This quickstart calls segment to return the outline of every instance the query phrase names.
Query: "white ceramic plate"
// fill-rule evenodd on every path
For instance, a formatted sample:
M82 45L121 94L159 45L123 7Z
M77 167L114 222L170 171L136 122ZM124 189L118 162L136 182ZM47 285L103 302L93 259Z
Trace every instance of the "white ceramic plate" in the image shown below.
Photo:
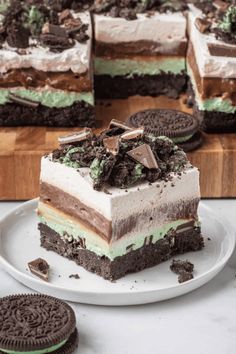
M234 232L228 221L216 214L201 201L199 210L202 226L202 230L205 237L205 247L203 251L190 253L176 258L188 259L195 264L194 280L178 285L177 276L169 270L170 261L138 273L132 274L112 283L86 271L72 262L52 252L47 251L40 247L39 234L37 227L37 218L35 211L37 204L37 200L33 200L23 204L15 209L0 221L0 265L16 279L28 287L37 291L52 295L65 300L84 303L102 305L134 305L154 302L172 298L190 292L208 282L223 268L233 252L235 244L235 237ZM42 281L30 273L27 268L27 263L39 257L46 259L51 267L51 278L49 283ZM69 278L69 275L77 273L81 276L79 280Z

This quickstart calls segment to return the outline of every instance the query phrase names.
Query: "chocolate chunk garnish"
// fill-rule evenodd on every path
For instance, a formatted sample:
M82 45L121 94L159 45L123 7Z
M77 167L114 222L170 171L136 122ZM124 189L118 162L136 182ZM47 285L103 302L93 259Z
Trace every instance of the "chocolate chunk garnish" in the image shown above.
M72 15L70 10L68 9L66 9L62 11L59 15L59 22L61 23L65 22L63 21L70 18L72 18Z
M104 147L105 145L106 150L114 155L117 155L119 151L119 136L114 136L106 138L103 141Z
M62 136L58 138L58 142L62 145L74 143L83 141L89 139L91 139L93 135L92 131L90 128L86 128L81 131L80 132L71 134L66 136Z
M210 28L211 24L211 22L206 19L198 18L196 18L195 23L196 28L202 33L203 33L207 32Z
M137 139L142 137L144 133L144 129L141 127L136 129L131 129L130 131L126 132L121 135L121 140L130 140Z
M32 274L36 275L36 276L45 281L48 281L49 277L49 268L50 268L48 264L45 259L39 258L28 263L28 266Z
M8 99L13 102L15 102L22 105L34 108L37 108L38 107L40 103L35 101L30 100L25 98L23 98L15 94L11 93L8 94Z
M230 57L235 58L236 56L236 46L234 45L230 46L222 43L218 44L219 43L208 43L208 48L211 55L213 56Z
M229 5L229 4L224 1L220 0L214 0L213 3L213 4L216 8L222 12L224 12L228 9Z
M149 145L145 144L142 145L134 149L127 152L127 156L128 155L133 158L133 159L149 169L158 169L158 165L155 157Z
M194 269L194 265L190 262L186 260L187 261L177 260L173 259L171 264L170 267L171 271L175 273L180 275L183 271L192 273Z
M124 130L132 130L132 128L130 126L123 122L115 119L112 119L109 124L109 129L114 128L120 128Z
M64 28L57 25L49 24L51 23L46 23L43 28L42 31L43 34L51 34L60 37L66 38L69 36Z

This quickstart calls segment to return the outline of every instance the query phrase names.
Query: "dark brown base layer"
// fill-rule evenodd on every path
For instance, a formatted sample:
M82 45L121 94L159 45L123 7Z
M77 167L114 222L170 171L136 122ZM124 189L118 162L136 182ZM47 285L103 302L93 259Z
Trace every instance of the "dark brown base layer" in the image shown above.
M182 92L184 92L186 89L187 78L185 73L176 75L169 73L170 74L163 73L158 75L145 75L141 76L135 75L131 78L123 76L118 76L112 77L108 75L95 75L95 94L97 98L105 98L109 99L116 98L126 98L133 95L150 96L154 97L160 95L165 95L171 98L178 98Z
M73 261L82 266L89 271L97 274L108 280L116 280L126 275L126 274L140 271L146 268L152 267L160 263L169 259L174 255L181 254L191 251L197 251L202 249L204 245L203 237L201 235L200 228L196 228L179 233L173 232L164 238L158 241L154 244L151 242L137 250L131 251L125 255L118 257L113 261L110 261L106 256L98 257L95 253L85 249L78 249L79 245L81 248L81 242L73 241L71 242L63 241L59 234L44 224L40 223L39 228L41 236L41 246L48 250L53 251Z
M194 92L191 84L188 84L188 88L187 92L188 96L189 104L193 106L193 113L195 117L199 120L200 124L202 130L209 133L231 133L236 132L236 113L227 113L215 111L203 111L199 110L194 96Z
M51 108L44 106L40 105L36 108L30 107L16 103L8 103L4 105L0 105L0 126L38 126L61 127L95 127L95 111L94 107L84 102L78 102L69 107L61 108Z
M232 133L236 132L236 113L232 113L230 114L222 112L212 111L202 111L198 109L196 105L194 105L194 114L197 119L201 122L201 129L206 132L211 133Z

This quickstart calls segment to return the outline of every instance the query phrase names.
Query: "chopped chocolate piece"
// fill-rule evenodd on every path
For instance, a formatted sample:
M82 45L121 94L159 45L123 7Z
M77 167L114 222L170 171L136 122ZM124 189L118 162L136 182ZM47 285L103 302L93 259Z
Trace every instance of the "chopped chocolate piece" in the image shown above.
M114 119L112 119L109 124L109 129L116 127L120 128L124 130L132 130L132 128L125 123L121 121Z
M128 155L131 157L136 161L141 163L141 164L149 169L158 169L158 165L155 157L149 145L148 144L144 144L134 149L127 152L127 156Z
M34 108L37 108L38 107L40 103L35 101L30 100L25 98L23 98L15 94L11 93L8 94L8 99L13 102L15 102L22 105Z
M194 265L190 262L186 260L187 261L177 260L173 259L171 264L170 267L171 271L175 273L180 275L183 272L187 272L192 273L194 269Z
M219 10L222 12L224 12L228 9L229 5L229 4L224 1L220 0L214 0L213 2L213 6L214 6Z
M62 11L59 15L59 22L61 23L65 22L63 21L70 18L72 18L72 15L70 10L68 9L66 9Z
M32 274L36 275L36 276L45 281L48 281L49 277L49 264L44 259L40 258L38 258L28 263L28 266Z
M144 129L145 128L141 127L136 129L131 129L130 131L126 132L121 135L121 140L130 140L137 139L142 137L144 133Z
M179 283L183 283L192 279L193 279L193 274L189 272L183 271L178 277L178 281Z
M64 28L57 25L49 24L51 23L46 23L43 28L42 31L43 34L52 34L56 36L61 37L67 38L69 36Z
M80 279L80 276L77 274L72 274L68 277L71 279L72 278L79 280L77 279Z
M230 46L222 43L218 44L219 43L208 43L208 48L211 55L213 56L230 57L235 58L236 56L236 46L234 45Z
M211 24L211 22L206 19L198 18L197 18L195 22L195 25L198 30L202 33L203 33L207 32L210 28Z
M66 136L62 136L58 138L58 142L62 145L64 145L79 142L89 139L91 139L93 135L92 130L93 129L87 128L86 128L81 131L80 132L71 134Z
M114 136L106 138L103 141L103 143L106 148L106 150L114 155L117 155L119 151L119 136Z

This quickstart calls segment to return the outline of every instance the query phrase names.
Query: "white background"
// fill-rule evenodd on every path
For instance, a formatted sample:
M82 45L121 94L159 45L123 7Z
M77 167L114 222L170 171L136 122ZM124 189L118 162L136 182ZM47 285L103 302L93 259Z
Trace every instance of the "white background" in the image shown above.
M105 307L71 304L76 312L80 340L79 347L76 354L207 354L236 354L236 252L232 259L222 272L208 284L190 294L168 301L149 305L129 307ZM232 224L236 231L236 200L212 200L205 203L210 206L216 211L220 211ZM17 293L28 293L32 291L18 283L2 270L0 270L0 297ZM0 213L1 217L20 203L1 203L0 205Z

